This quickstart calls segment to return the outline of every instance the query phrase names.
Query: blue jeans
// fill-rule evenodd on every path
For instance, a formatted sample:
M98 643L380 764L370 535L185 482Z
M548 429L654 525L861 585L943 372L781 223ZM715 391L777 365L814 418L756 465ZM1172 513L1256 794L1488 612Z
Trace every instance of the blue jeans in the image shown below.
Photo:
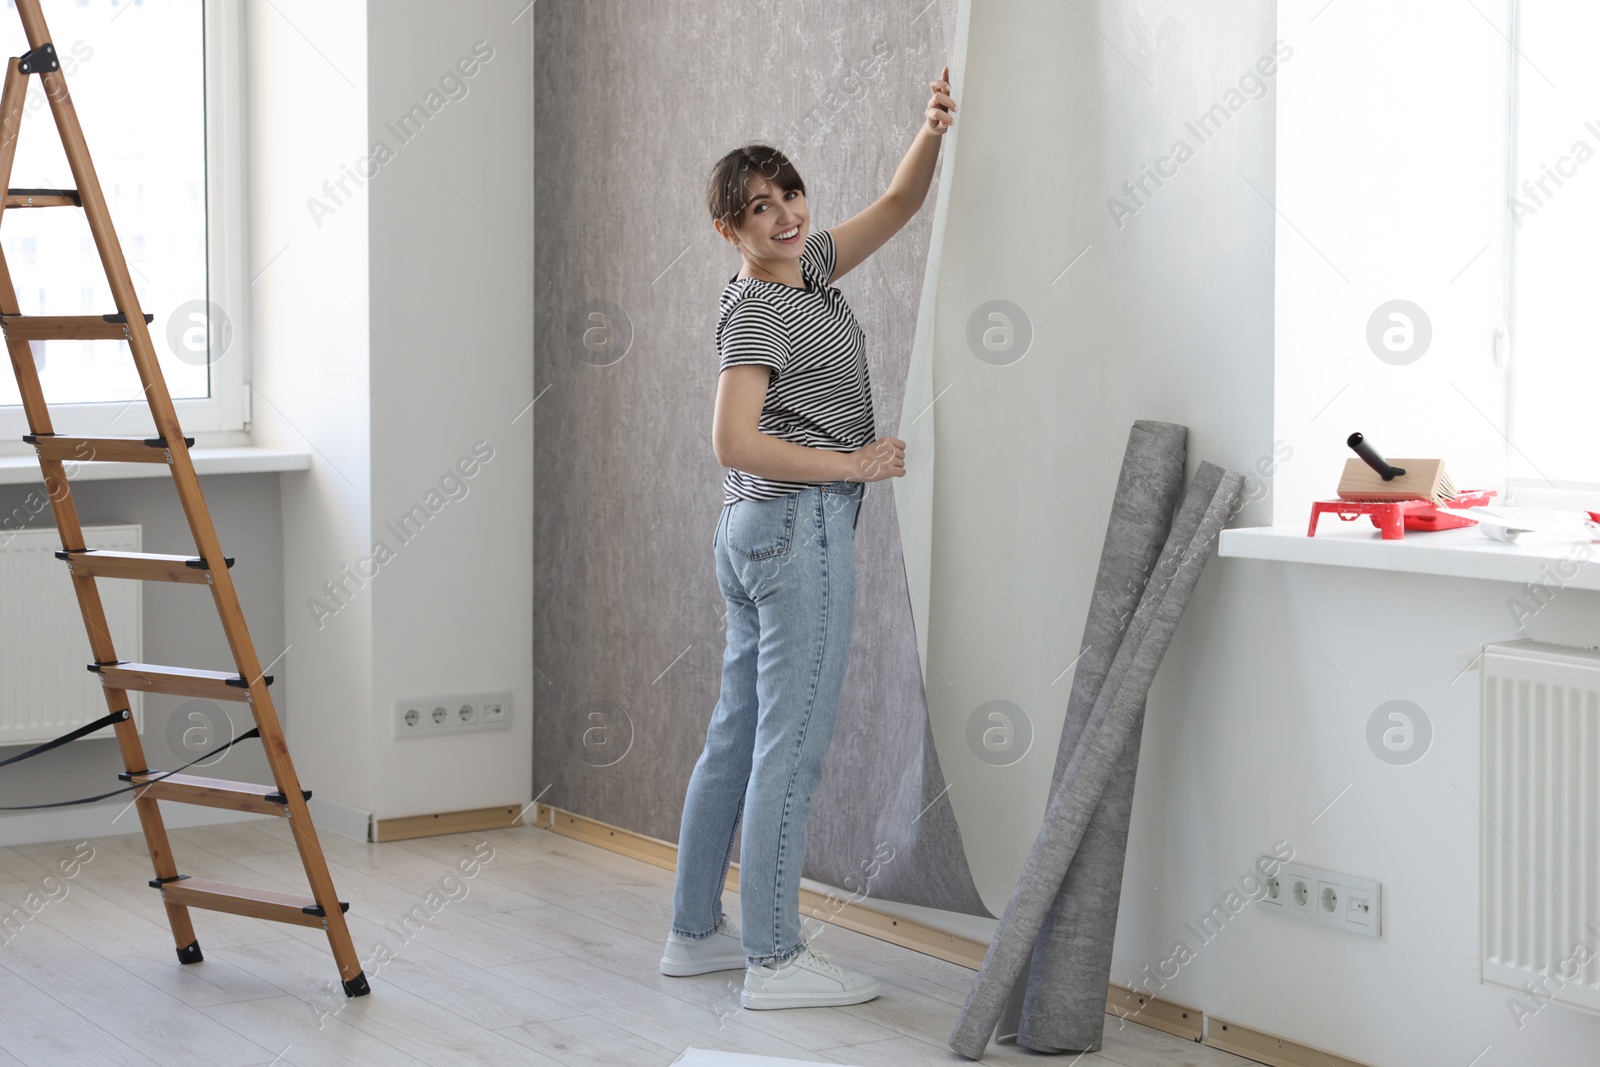
M774 966L803 952L798 903L812 793L820 781L850 650L855 592L854 534L865 483L840 481L815 486L772 500L724 504L713 539L719 585L726 600L726 643L720 695L684 800L678 847L673 932L692 939L709 937L723 926L722 896L736 829L742 816L739 890L743 946L749 963Z

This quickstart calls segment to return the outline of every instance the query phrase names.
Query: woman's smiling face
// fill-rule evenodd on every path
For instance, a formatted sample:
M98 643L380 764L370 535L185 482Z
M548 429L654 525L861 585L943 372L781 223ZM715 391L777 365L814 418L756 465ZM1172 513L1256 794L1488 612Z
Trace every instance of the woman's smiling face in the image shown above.
M785 191L763 176L752 177L747 186L751 198L743 212L737 232L737 244L747 260L766 266L783 261L796 261L801 257L809 230L809 208L804 194L798 189Z

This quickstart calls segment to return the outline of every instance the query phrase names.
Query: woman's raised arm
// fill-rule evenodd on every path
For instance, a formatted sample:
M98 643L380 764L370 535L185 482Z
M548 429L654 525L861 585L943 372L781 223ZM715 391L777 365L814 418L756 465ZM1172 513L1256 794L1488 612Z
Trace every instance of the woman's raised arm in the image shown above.
M870 256L907 223L921 207L931 183L941 137L953 122L957 106L950 94L947 65L939 80L930 83L933 94L925 111L925 119L885 193L857 215L829 230L834 239L836 260L831 282L843 276Z

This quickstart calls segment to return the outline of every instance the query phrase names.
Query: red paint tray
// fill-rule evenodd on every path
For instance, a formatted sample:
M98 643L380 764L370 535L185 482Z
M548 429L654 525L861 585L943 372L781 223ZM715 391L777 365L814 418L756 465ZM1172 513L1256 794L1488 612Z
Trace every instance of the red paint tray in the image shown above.
M1404 501L1368 502L1338 499L1313 502L1308 535L1314 537L1321 515L1336 514L1341 521L1352 522L1366 515L1381 532L1382 540L1402 539L1405 530L1432 531L1474 525L1477 521L1440 512L1432 500L1418 498ZM1466 508L1488 504L1497 493L1493 490L1464 490L1456 493L1451 502L1453 508Z

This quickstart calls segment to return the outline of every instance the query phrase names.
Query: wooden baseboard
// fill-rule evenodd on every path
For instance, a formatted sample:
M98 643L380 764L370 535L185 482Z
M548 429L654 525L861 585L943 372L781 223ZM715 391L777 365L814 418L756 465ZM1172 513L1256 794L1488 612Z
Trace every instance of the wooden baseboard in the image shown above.
M1204 1035L1204 1014L1197 1009L1162 1000L1113 984L1108 987L1106 1012L1123 1020L1154 1028L1193 1041L1201 1041Z
M1207 1016L1198 1009L1160 1000L1114 984L1108 987L1106 1013L1276 1067L1368 1067L1357 1062ZM801 914L976 970L980 967L989 945L912 920L904 919L854 901L843 901L802 887L800 904ZM541 804L533 825L666 869L676 870L677 845ZM739 882L738 867L734 863L729 870L725 888L736 893Z
M447 834L518 827L524 825L516 805L426 815L373 820L371 841L384 842Z
M1273 1067L1370 1067L1365 1064L1303 1044L1211 1016L1206 1019L1207 1031L1204 1043L1218 1049L1248 1058Z

